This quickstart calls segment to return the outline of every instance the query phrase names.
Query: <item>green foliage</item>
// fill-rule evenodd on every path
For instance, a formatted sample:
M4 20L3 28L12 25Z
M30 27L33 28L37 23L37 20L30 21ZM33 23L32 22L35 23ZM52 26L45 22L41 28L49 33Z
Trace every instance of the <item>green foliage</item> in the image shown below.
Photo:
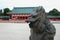
M0 8L0 15L2 15L2 10Z
M11 11L9 8L5 8L2 10L5 12L2 12L1 8L0 11L0 16L8 16L8 14L7 13Z
M4 15L7 15L8 12L10 12L10 9L8 8L4 8Z
M49 11L48 15L55 16L60 16L60 12L56 9L54 8L53 10Z
M60 13L59 11L59 15L60 17Z
M2 8L0 11L0 15L2 12Z

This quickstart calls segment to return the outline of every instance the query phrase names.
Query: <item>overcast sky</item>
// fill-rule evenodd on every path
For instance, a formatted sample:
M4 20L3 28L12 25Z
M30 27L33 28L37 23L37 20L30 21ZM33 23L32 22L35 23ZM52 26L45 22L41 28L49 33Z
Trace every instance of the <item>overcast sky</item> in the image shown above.
M11 9L14 7L27 7L25 6L29 7L33 6L31 7L38 6L43 6L45 9L47 13L48 11L53 9L54 8L58 9L60 12L60 0L0 0L0 9L7 8L7 7Z

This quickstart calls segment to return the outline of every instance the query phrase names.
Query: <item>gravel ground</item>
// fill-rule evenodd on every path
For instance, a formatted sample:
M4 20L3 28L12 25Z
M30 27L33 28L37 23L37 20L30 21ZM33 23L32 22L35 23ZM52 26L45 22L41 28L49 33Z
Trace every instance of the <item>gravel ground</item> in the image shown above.
M30 31L29 26L27 23L0 23L0 40L29 40ZM60 40L60 26L59 28L60 24L58 23L55 24L53 23L56 28L57 33L56 31L56 33L55 40Z

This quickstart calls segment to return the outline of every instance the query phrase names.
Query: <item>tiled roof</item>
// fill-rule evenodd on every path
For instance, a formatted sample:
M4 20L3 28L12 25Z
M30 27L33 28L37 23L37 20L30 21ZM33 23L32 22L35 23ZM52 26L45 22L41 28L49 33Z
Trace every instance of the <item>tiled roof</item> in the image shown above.
M0 16L0 18L10 18L10 16Z
M14 7L11 13L15 13L13 14L20 13L32 13L34 8L36 7Z
M60 18L60 16L46 16L49 18Z

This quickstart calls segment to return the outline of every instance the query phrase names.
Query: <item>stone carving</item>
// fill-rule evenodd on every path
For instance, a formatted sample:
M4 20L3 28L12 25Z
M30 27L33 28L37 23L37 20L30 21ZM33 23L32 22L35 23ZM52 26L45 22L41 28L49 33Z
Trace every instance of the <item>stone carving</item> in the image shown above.
M29 26L31 30L30 40L54 40L54 35L55 37L56 30L53 24L51 23L50 22L48 19L44 9L41 5L40 7L36 7L33 11L31 16L25 21L28 22L29 22Z

